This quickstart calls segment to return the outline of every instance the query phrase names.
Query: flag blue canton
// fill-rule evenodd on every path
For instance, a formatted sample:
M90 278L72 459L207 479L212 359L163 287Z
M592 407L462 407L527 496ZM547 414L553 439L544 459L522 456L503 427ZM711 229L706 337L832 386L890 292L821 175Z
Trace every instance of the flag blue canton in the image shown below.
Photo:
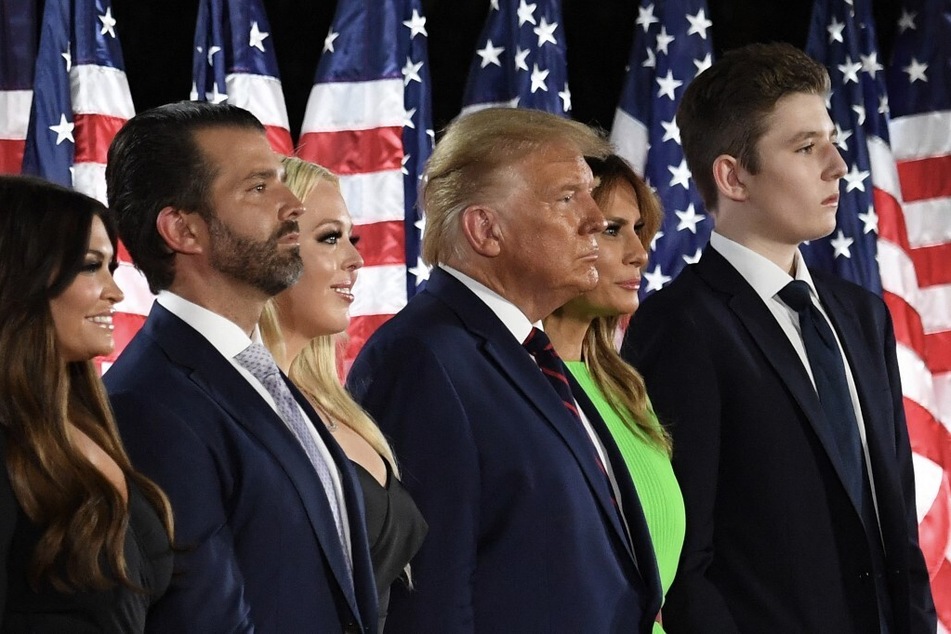
M478 40L478 49L471 65L463 101L463 110L494 106L507 106L537 109L563 116L569 116L571 112L571 98L568 86L565 39L560 0L543 0L530 4L524 0L491 0L491 6L484 28Z
M0 90L30 90L33 85L34 64L37 44L35 36L37 11L36 0L10 0L3 3L3 19L0 23Z
M951 8L947 3L934 0L905 0L895 40L892 61L888 69L888 84L891 89L889 106L893 118L935 111L951 110L951 83L940 79L951 65Z
M687 85L712 63L711 25L705 0L657 0L641 3L626 76L611 136L619 152L654 189L661 200L664 211L663 223L651 246L651 254L641 290L642 298L659 289L674 278L686 264L697 262L712 230L712 219L707 215L685 160L676 119L676 111Z
M74 115L70 84L70 72L79 66L90 65L124 70L122 52L117 38L109 0L48 0L45 5L38 54L36 60L34 84L34 98L24 156L23 173L36 175L68 187L73 185L71 170L75 161Z
M878 61L870 4L867 0L818 0L814 6L806 50L809 55L827 67L831 80L832 91L827 104L838 134L836 142L849 170L840 184L840 198L835 231L828 237L810 242L801 248L810 269L826 271L857 283L879 294L882 290L877 261L877 219L874 208L869 141L871 135L888 142L883 66Z

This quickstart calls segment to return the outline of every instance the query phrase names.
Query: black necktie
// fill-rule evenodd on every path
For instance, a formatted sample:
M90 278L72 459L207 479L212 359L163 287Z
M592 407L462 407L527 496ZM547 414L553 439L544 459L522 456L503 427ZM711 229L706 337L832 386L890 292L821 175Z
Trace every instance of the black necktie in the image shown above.
M802 338L828 428L831 432L843 466L845 484L853 499L857 501L860 515L872 542L873 569L878 568L875 578L882 632L889 632L890 605L883 577L884 561L880 533L867 472L864 452L846 377L842 356L830 325L812 301L810 287L805 281L796 280L787 284L778 294L787 305L798 313Z
M779 293L780 298L799 315L801 334L821 405L843 465L847 487L855 500L865 500L864 490L869 487L864 462L864 453L840 351L831 327L812 301L809 285L805 281L797 280L788 284Z

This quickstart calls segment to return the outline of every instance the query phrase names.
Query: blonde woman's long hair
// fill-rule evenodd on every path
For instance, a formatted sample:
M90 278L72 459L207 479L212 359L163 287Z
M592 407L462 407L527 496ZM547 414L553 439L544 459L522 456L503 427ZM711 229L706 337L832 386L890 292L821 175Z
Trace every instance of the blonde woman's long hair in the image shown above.
M658 422L649 401L644 379L635 368L623 360L615 346L614 337L621 319L628 316L613 315L596 317L588 328L582 343L582 358L596 384L608 398L612 408L632 431L642 436L670 457L672 453L671 439L665 428ZM599 207L603 207L619 186L627 183L633 188L644 226L639 237L645 250L649 252L651 240L661 225L662 211L657 197L622 158L615 154L603 159L588 158L588 162L599 183L592 194Z
M399 479L399 471L391 448L379 428L369 415L352 398L340 381L337 363L337 346L347 338L345 332L338 335L323 335L310 340L295 358L290 360L289 378L316 405L317 409L334 423L346 425L364 439L389 465L394 475ZM324 167L293 157L286 157L282 160L286 173L286 185L302 201L319 181L328 181L339 189L339 178ZM281 323L280 309L272 297L265 306L260 322L261 335L265 345L279 361L286 361L286 351Z

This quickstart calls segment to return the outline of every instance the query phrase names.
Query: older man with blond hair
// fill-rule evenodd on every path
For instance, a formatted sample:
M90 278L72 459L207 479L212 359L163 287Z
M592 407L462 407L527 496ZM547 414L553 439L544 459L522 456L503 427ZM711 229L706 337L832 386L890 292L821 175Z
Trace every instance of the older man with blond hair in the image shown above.
M595 181L583 157L607 155L608 143L584 125L536 111L492 108L460 118L449 127L428 163L421 194L426 220L423 256L434 268L425 289L371 338L351 369L349 387L392 440L408 487L430 525L429 537L413 563L414 589L393 594L388 632L650 632L661 601L657 570L640 504L622 461L599 416L582 394L572 394L561 363L537 325L553 310L598 283L596 236L606 224L590 193Z

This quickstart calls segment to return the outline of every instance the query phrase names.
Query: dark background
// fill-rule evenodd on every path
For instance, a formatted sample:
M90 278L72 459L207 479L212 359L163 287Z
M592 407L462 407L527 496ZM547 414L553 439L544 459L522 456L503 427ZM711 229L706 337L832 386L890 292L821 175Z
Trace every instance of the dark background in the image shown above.
M113 9L136 111L188 97L191 84L192 44L199 0L113 0ZM563 13L574 118L609 130L619 97L637 17L638 0L563 0ZM442 129L460 110L466 77L489 6L489 0L421 0L427 24L435 129ZM319 57L337 4L330 0L263 0L272 27L267 42L275 47L293 136L296 141ZM805 45L813 2L809 0L708 0L714 55L751 42L786 41L801 48ZM887 60L900 11L898 0L872 0L882 59Z

